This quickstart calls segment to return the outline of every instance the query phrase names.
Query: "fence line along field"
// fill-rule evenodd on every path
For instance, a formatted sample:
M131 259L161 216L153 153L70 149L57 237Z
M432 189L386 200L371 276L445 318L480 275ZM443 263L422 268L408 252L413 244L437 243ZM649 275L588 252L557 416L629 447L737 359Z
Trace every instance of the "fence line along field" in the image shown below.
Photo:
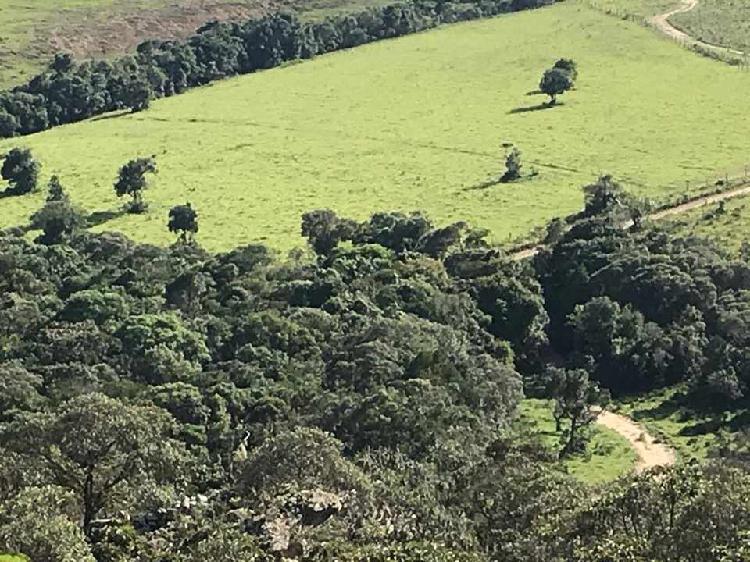
M687 184L745 164L750 117L743 99L750 86L750 74L701 58L631 22L618 20L578 3L564 3L547 9L458 25L321 57L315 60L226 81L173 98L157 101L147 112L98 119L0 143L0 152L15 146L29 146L44 165L42 180L57 173L77 203L91 212L111 212L116 216L96 228L123 231L141 241L167 243L173 239L164 226L169 207L188 201L200 211L200 242L213 251L255 240L284 250L299 244L299 216L307 210L326 207L359 219L376 209L403 210L423 209L439 222L467 219L492 231L496 241L519 235L551 218L581 207L581 187L603 172L612 174L636 194L654 197L679 196ZM152 206L146 215L116 215L122 204L111 189L119 165L137 156L156 156L160 172L146 196ZM576 59L580 74L575 90L561 96L561 105L539 110L545 97L532 94L544 70L560 57ZM526 173L535 168L539 175L525 181L487 186L503 169L502 143L513 143L521 150ZM24 223L45 197L41 194L3 199L2 226Z

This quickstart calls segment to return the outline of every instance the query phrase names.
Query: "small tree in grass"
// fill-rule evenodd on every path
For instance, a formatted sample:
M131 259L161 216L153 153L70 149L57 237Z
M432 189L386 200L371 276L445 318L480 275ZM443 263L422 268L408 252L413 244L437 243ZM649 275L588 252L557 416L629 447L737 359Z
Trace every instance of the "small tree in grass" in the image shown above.
M501 179L502 182L511 182L520 179L522 175L522 164L521 153L519 149L514 147L506 154L505 165L506 170Z
M573 80L568 72L559 68L553 68L546 71L541 80L539 90L550 97L549 105L552 106L556 104L557 100L557 96L569 91L573 86Z
M31 192L36 189L41 166L39 162L35 160L30 150L26 149L14 148L6 154L0 169L0 177L8 182L9 186L6 190L6 194L13 195L23 195Z
M147 209L147 205L143 199L143 192L148 186L146 175L150 173L154 174L158 172L154 157L148 158L140 158L132 160L123 166L119 171L118 179L114 185L116 196L121 197L127 195L131 196L133 200L127 209L131 213L142 213Z
M191 244L194 240L194 236L198 231L198 217L197 213L192 207L189 202L184 205L179 205L172 208L169 213L169 218L168 227L171 233L179 233L179 242L186 244Z

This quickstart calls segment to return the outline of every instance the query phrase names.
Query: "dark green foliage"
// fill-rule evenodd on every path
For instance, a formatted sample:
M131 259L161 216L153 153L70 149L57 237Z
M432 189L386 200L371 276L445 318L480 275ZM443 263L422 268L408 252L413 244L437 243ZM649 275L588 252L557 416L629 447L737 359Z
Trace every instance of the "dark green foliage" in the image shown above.
M590 424L596 419L597 412L595 408L604 408L610 399L607 391L603 391L594 383L590 381L588 373L583 369L571 369L549 368L546 374L546 394L555 400L554 414L558 432L563 430L560 457L568 456L585 448L585 439L582 435Z
M67 54L56 55L48 70L31 79L27 84L0 93L0 138L33 133L61 124L79 121L105 112L126 109L136 112L147 109L151 99L182 93L187 89L227 77L274 67L288 61L306 58L383 39L414 33L446 23L492 16L513 11L531 9L550 4L553 0L490 0L465 4L449 2L425 3L416 1L369 8L362 12L332 17L313 23L302 23L294 15L274 13L240 23L208 23L185 41L147 41L138 46L136 53L113 61L96 61L77 63Z
M41 166L39 162L35 160L29 149L24 149L14 148L5 155L0 173L0 177L4 180L8 182L9 186L4 192L8 195L22 195L30 193L36 189Z
M557 101L557 96L569 91L573 86L574 82L570 74L566 71L559 68L553 68L545 71L539 85L539 90L550 97L549 105L555 105Z
M705 241L679 238L659 228L623 229L630 204L610 179L590 187L585 210L550 229L550 246L531 263L514 261L461 222L438 229L421 213L379 213L360 223L321 210L304 216L303 230L317 254L298 253L282 261L261 245L212 256L194 244L162 248L136 244L120 235L78 232L49 247L8 232L0 236L0 547L54 559L62 545L78 560L154 562L323 560L561 562L615 560L742 560L748 524L746 446L740 439L720 446L733 468L674 469L652 476L634 476L592 491L569 479L557 462L558 454L515 428L517 406L525 388L547 388L564 434L563 456L581 450L596 406L606 404L607 392L626 393L684 381L694 405L730 407L750 390L747 320L750 316L750 269L746 261L731 259ZM52 182L47 204L70 204L59 182Z
M157 173L157 168L156 163L153 157L147 158L140 158L130 161L121 167L118 174L118 178L114 185L115 192L118 197L128 195L132 197L132 201L128 207L128 211L132 213L142 213L147 209L147 205L143 199L143 192L148 186L146 174L153 174Z
M198 214L192 207L189 202L184 205L179 205L172 208L169 213L169 218L168 227L171 232L179 233L179 241L186 244L192 243L199 229L198 224Z
M560 59L554 64L553 68L559 69L565 72L567 72L573 82L575 82L578 78L578 71L577 64L574 60L562 58Z
M501 179L502 182L509 182L517 180L521 178L522 165L521 156L521 151L514 147L506 156L505 165L506 170Z

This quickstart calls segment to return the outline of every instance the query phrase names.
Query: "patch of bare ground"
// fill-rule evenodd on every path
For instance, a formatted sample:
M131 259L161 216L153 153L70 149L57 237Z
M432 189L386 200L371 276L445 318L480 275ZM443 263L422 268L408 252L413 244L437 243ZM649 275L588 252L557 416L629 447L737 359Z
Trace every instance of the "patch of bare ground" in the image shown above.
M123 0L115 3L112 7L98 10L76 10L68 12L54 25L45 31L47 38L44 50L50 53L62 51L71 53L80 58L109 56L133 51L138 44L148 39L182 39L191 35L200 27L209 21L238 21L260 16L281 9L285 2L278 0L254 0L250 2L224 2L213 0L183 0L171 3L163 7L145 7Z

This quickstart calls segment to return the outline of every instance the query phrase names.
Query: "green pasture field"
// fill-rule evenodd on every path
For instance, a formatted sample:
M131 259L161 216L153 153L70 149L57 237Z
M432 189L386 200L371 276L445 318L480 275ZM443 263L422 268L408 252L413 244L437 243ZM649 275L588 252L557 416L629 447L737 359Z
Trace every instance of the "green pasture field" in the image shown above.
M591 436L586 454L574 456L563 462L571 475L588 484L599 484L613 480L631 471L637 459L632 447L625 439L612 430L593 424L591 428ZM556 434L551 402L547 400L527 399L522 402L520 410L520 422L525 430L538 434L544 443L551 448L558 450L560 442L560 434Z
M0 562L26 562L27 558L21 556L11 555L7 555L9 554L4 555L0 554Z
M671 20L673 24L679 27L692 36L706 42L750 53L750 0L699 0L697 7L689 12L675 15Z
M44 164L43 180L58 173L75 201L90 212L115 213L122 205L111 188L120 164L137 156L155 155L161 171L147 194L152 210L143 216L117 216L95 228L122 231L138 240L164 244L174 239L165 226L169 207L190 201L201 215L199 241L209 250L223 250L241 243L263 242L283 251L299 245L300 214L308 210L327 207L360 220L379 210L424 210L439 223L462 220L490 229L496 241L504 242L582 206L581 186L609 172L636 194L659 199L673 198L719 172L741 168L750 158L747 147L750 118L745 98L750 88L750 74L698 56L634 23L613 18L578 3L563 3L543 10L448 26L433 31L368 45L293 65L225 81L169 99L159 100L145 113L104 117L1 143L0 151L16 146L29 146ZM560 57L577 59L581 72L576 91L561 96L564 106L535 110L546 98L528 93L537 87L541 73ZM485 186L502 172L502 143L514 142L523 153L527 173L534 167L540 175L517 183ZM0 226L21 224L43 202L44 192L31 196L1 199Z

